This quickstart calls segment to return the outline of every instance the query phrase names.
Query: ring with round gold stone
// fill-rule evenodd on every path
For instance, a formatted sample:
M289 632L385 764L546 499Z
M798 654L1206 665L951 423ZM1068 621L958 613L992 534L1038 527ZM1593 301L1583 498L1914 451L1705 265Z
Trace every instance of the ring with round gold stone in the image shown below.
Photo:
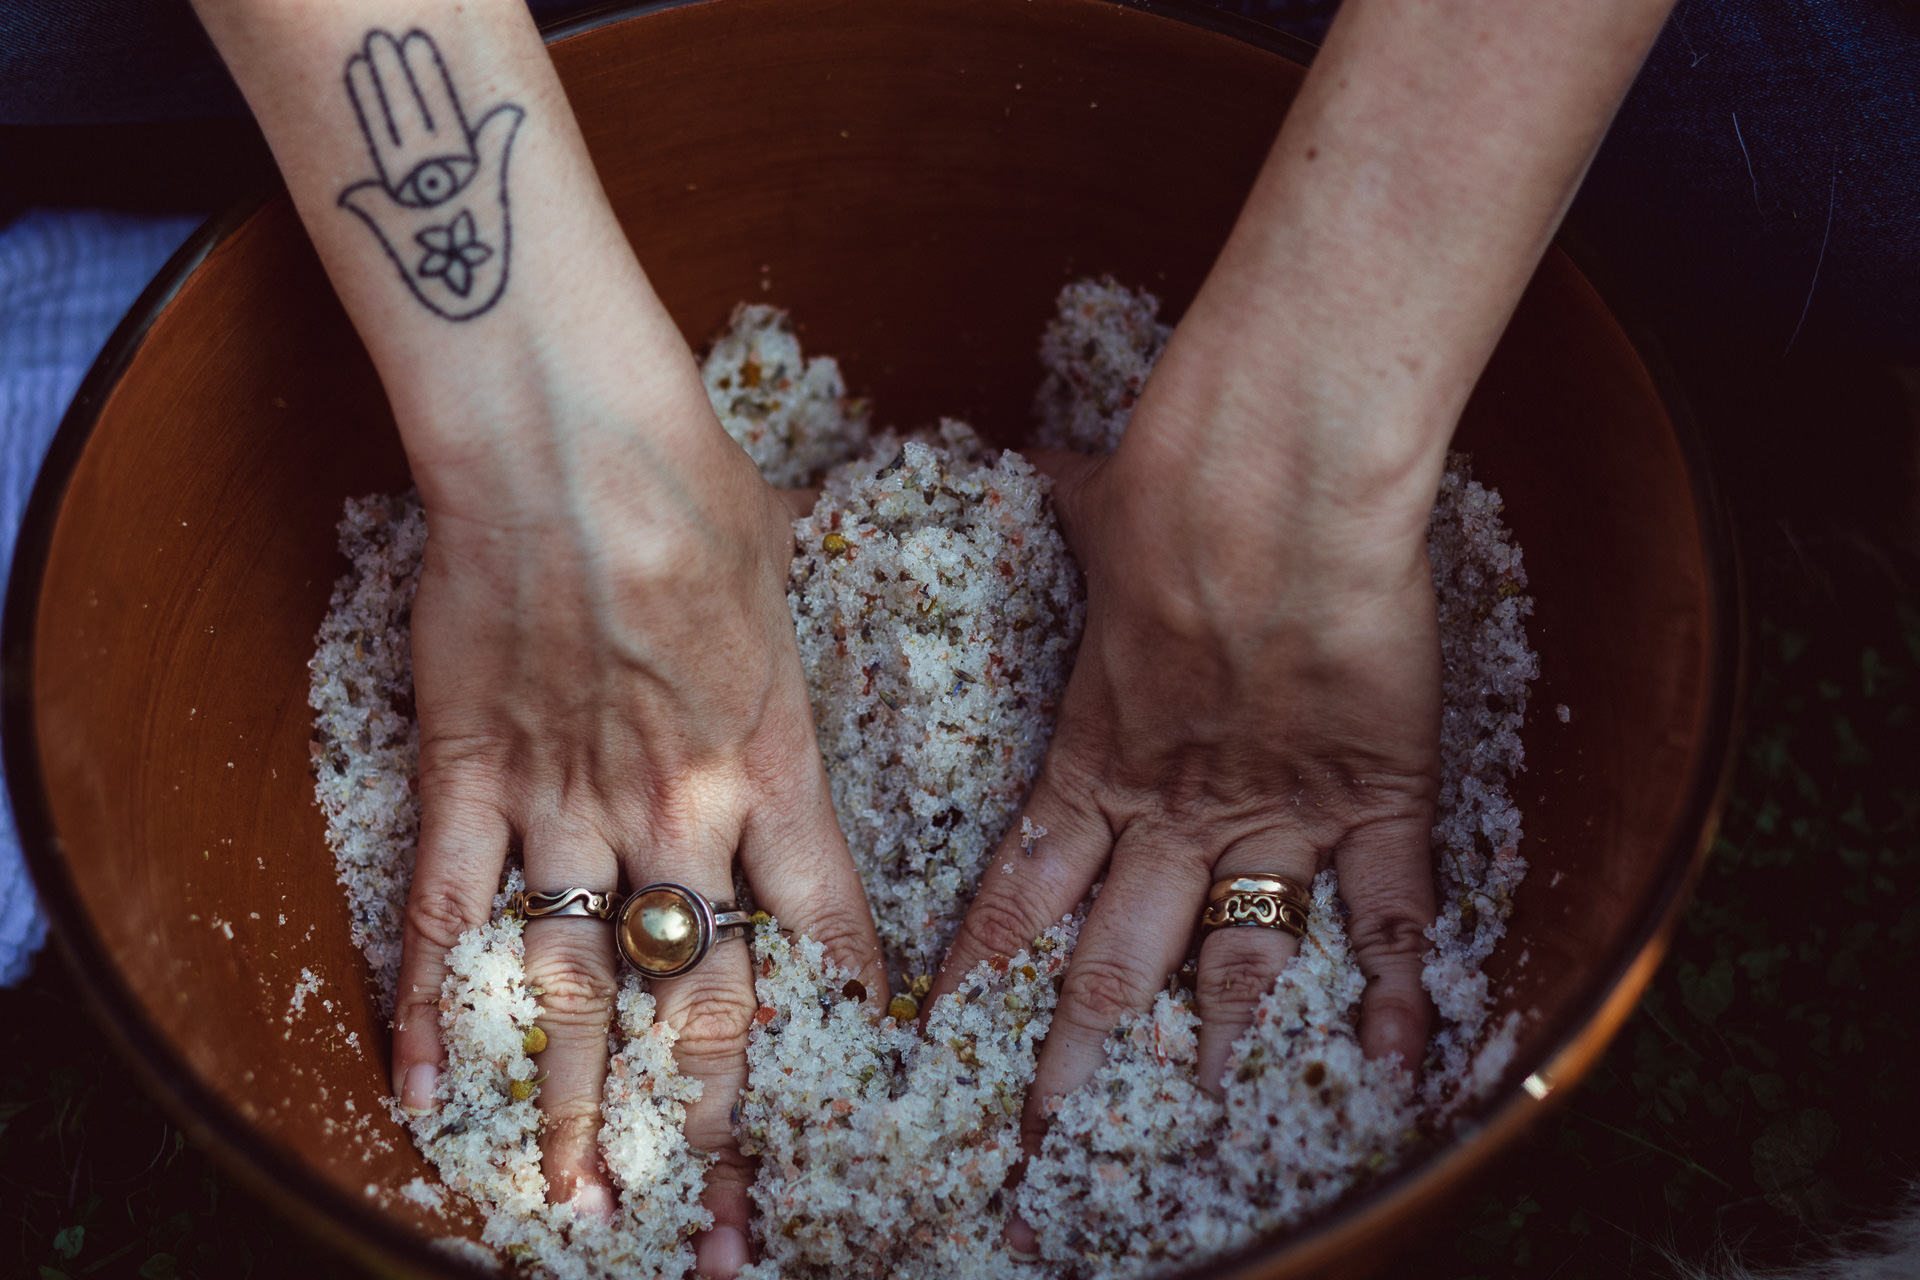
M616 946L624 960L647 979L679 977L698 966L718 942L747 936L752 930L752 915L728 903L715 903L691 888L672 882L654 882L629 893L614 919Z

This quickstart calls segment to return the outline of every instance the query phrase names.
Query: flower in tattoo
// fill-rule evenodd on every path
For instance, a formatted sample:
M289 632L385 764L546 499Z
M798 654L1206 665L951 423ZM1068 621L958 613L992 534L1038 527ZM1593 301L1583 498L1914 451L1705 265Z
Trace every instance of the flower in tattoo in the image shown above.
M427 250L415 270L423 278L440 277L455 294L465 297L472 285L472 268L488 260L493 252L490 247L478 241L471 212L464 210L451 223L440 227L430 227L417 233L415 240Z

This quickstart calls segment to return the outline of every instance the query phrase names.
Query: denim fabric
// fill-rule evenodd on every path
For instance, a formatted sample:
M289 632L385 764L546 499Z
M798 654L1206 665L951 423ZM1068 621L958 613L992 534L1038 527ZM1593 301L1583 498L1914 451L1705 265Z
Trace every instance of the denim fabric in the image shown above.
M185 120L244 113L245 105L186 0L12 0L0 7L0 125L74 125Z
M1725 4L1685 0L1675 11L1589 175L1572 219L1626 280L1659 330L1682 339L1770 354L1840 352L1904 363L1920 363L1920 5L1874 0L1739 0Z
M1616 121L1570 216L1657 330L1675 341L1770 354L1832 352L1920 363L1920 3L1885 0L1680 0ZM1319 42L1338 0L1221 0L1224 6Z

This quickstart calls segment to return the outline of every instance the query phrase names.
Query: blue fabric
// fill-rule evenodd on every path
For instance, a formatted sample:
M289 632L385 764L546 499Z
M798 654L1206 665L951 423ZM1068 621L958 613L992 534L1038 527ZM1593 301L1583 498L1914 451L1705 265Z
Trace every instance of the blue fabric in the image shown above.
M0 233L0 576L9 568L23 511L45 451L82 378L120 318L197 223L193 218L140 219L93 212L29 212ZM0 985L11 985L24 977L47 929L25 871L9 812L0 812Z

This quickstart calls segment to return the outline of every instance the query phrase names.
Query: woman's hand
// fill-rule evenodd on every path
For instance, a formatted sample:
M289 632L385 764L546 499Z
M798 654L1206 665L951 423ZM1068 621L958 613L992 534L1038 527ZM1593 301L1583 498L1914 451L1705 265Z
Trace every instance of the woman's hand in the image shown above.
M461 933L488 919L509 847L519 847L532 891L678 881L719 902L732 898L735 852L761 906L826 946L884 1001L885 975L860 884L832 811L784 592L792 542L789 510L716 423L696 379L663 379L667 392L636 420L610 420L586 402L556 403L547 446L504 472L483 459L429 491L427 559L413 614L414 669L421 730L422 831L404 942L394 1049L395 1085L406 1106L427 1107L443 1052L437 1011L447 952ZM617 966L610 925L593 919L551 918L526 922L527 979L541 993L543 1150L551 1197L610 1212L613 1202L595 1147ZM728 1115L746 1074L744 1049L756 1002L745 944L723 942L689 975L653 984L660 1019L677 1030L676 1061L706 1088L688 1115L689 1141L718 1155L705 1198L717 1225L697 1243L704 1274L728 1276L746 1261L749 1169L735 1151ZM700 429L644 436L636 423L665 414Z
M1366 988L1360 1032L1366 1052L1419 1063L1431 1015L1419 967L1434 903L1428 846L1438 774L1439 646L1420 510L1396 513L1306 485L1272 506L1256 506L1248 485L1155 450L1158 374L1125 445L1104 463L1069 454L1043 455L1066 536L1087 574L1088 621L1051 748L1024 813L1048 832L1023 858L1017 829L996 859L1013 873L986 877L934 989L943 994L989 954L1012 954L1105 881L1086 919L1029 1097L1025 1123L1030 1146L1045 1129L1049 1100L1088 1081L1103 1061L1106 1034L1127 1013L1146 1010L1186 954L1210 884L1235 875L1278 874L1306 887L1321 868L1336 867ZM1242 927L1214 930L1199 953L1200 1084L1217 1093L1230 1049L1297 943L1281 929Z
M1288 115L1229 240L1172 339L1113 458L1059 462L1058 512L1088 578L1088 622L1054 739L1026 812L1049 831L1029 859L1002 852L1015 874L986 878L935 989L950 990L979 958L1021 946L1106 877L1077 946L1027 1107L1030 1141L1044 1123L1047 1100L1091 1078L1113 1023L1148 1004L1183 956L1210 883L1263 870L1303 882L1324 865L1337 867L1358 959L1368 978L1359 1033L1366 1051L1418 1063L1430 1015L1419 972L1433 892L1426 852L1438 762L1439 651L1423 535L1452 429L1671 1L1487 0L1475 4L1347 0ZM1200 1083L1215 1089L1230 1046L1294 945L1283 932L1229 927L1207 937L1199 959Z
M443 1054L438 1007L449 946L488 919L510 848L520 849L528 888L538 892L677 881L718 902L732 899L736 856L760 905L824 944L885 1006L885 977L863 891L832 811L784 592L792 545L788 512L717 422L684 341L647 281L608 205L538 34L520 0L473 0L461 7L397 6L387 0L286 4L273 0L197 0L201 15L256 112L319 254L381 374L426 511L430 537L412 621L423 816L397 995L393 1083L406 1106L428 1107ZM611 925L591 918L538 918L526 923L527 977L542 992L544 1159L551 1199L608 1211L613 1200L595 1148L616 970ZM718 1155L705 1194L716 1225L695 1243L703 1273L731 1277L747 1259L748 1171L729 1130L755 1001L746 945L727 940L691 973L653 987L681 1069L705 1087L687 1115L689 1141Z

